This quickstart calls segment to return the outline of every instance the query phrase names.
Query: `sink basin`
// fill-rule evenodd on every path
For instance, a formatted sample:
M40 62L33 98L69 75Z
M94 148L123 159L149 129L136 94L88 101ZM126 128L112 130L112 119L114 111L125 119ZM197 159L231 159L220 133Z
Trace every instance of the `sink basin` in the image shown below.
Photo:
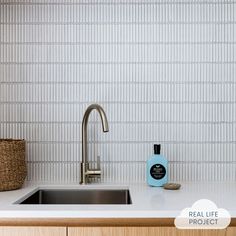
M130 195L129 190L125 190L121 189L117 190L109 189L110 190L98 189L85 189L87 190L77 189L40 189L29 196L29 197L22 201L18 202L18 204L132 204Z

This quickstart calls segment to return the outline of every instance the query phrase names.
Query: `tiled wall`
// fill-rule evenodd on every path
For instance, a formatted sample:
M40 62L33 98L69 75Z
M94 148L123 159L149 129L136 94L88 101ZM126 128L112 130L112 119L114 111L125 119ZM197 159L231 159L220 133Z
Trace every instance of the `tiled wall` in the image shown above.
M149 1L143 0L98 0L70 1L62 0L8 1L0 0L0 137L25 138L27 142L28 180L71 182L79 182L79 163L81 159L81 123L84 111L89 104L96 102L103 106L109 119L110 133L102 134L99 117L94 114L89 125L89 152L90 160L94 160L97 155L101 156L104 182L132 182L145 181L145 162L152 153L152 144L162 143L162 151L169 159L169 177L175 181L236 180L236 53L236 1L166 0Z

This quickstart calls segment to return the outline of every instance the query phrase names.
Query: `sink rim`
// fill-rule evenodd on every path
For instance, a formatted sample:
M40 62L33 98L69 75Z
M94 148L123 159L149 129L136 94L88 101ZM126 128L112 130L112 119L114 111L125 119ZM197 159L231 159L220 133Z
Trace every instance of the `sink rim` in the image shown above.
M120 186L72 186L65 186L61 187L57 186L40 186L30 191L22 196L13 203L15 205L52 205L56 206L63 205L89 205L87 206L96 205L132 205L133 203L130 190L128 187ZM127 192L129 196L129 203L99 203L95 204L91 203L86 204L82 203L76 203L70 204L66 203L62 204L37 204L22 204L24 201L36 193L40 191L67 191L65 192L74 191L97 191L95 190L100 191L127 191Z

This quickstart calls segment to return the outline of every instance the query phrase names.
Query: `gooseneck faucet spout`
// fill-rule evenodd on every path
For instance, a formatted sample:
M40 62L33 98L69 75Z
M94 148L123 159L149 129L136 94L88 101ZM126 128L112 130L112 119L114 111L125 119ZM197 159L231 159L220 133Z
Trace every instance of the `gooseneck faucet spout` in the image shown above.
M96 109L101 118L102 124L103 132L108 132L109 130L108 123L105 111L103 109L100 105L96 104L91 104L86 110L83 117L82 126L82 154L81 173L81 179L80 183L82 184L86 184L88 182L88 178L91 177L100 177L101 173L100 165L98 169L90 169L89 166L88 158L87 145L87 128L89 116L92 110ZM98 162L100 161L99 159Z

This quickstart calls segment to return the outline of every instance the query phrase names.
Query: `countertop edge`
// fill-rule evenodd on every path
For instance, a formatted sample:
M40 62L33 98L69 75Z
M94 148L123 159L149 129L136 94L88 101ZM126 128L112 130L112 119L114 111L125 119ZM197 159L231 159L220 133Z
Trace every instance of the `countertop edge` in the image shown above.
M141 226L170 227L174 227L174 218L42 218L0 218L0 226L58 226L62 227L91 226L97 227L102 226L112 226L116 227L123 226ZM236 218L232 218L229 227L236 227Z

